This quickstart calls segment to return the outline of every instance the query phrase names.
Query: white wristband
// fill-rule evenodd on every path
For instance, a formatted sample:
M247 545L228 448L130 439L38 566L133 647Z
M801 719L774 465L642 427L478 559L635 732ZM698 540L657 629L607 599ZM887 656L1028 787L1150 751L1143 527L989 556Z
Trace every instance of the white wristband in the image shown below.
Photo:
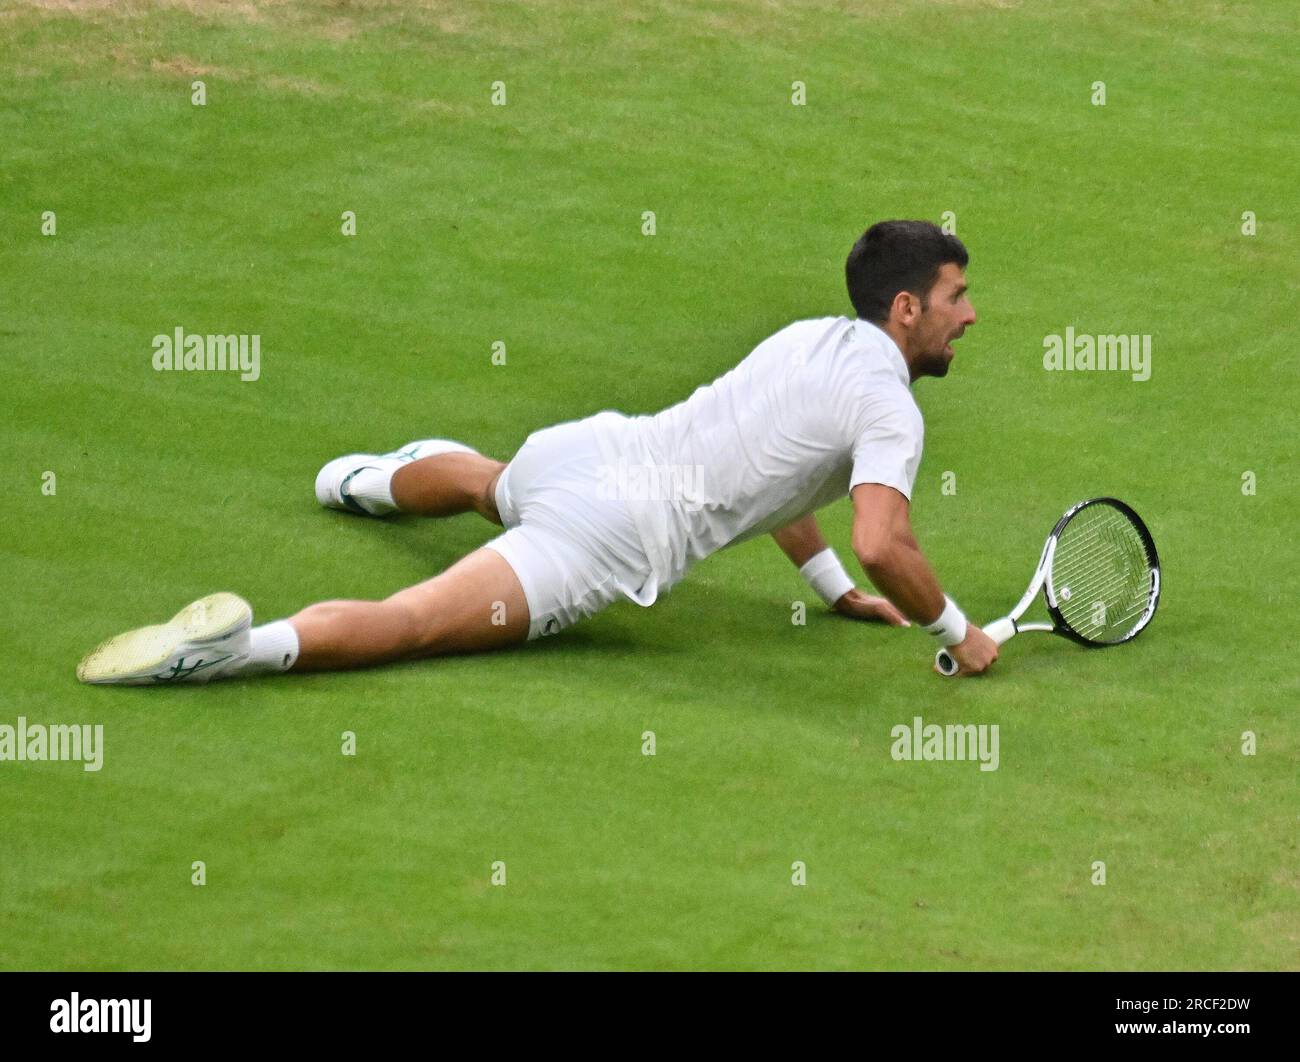
M967 628L967 619L955 602L945 594L945 608L935 621L922 627L926 632L938 638L943 646L947 647L958 644L965 639Z
M809 560L798 570L824 602L831 607L846 593L855 588L855 584L830 546Z

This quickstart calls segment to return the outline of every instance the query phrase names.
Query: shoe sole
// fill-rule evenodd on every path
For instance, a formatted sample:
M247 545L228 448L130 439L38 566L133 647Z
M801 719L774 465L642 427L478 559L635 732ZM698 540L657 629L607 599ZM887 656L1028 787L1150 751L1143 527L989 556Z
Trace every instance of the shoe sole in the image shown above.
M216 640L238 632L241 626L251 626L252 610L248 602L235 594L222 592L206 596L188 605L166 623L132 630L105 641L85 657L77 667L77 678L84 683L152 684L154 671L165 663L184 642Z

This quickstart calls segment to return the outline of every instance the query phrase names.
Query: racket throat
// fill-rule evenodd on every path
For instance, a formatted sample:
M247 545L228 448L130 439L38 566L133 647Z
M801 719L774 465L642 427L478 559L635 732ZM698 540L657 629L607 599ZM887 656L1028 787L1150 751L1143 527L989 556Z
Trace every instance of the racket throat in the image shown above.
M1001 619L991 622L984 628L984 632L996 643L1001 645L1017 634L1019 630L1016 620L1010 615Z

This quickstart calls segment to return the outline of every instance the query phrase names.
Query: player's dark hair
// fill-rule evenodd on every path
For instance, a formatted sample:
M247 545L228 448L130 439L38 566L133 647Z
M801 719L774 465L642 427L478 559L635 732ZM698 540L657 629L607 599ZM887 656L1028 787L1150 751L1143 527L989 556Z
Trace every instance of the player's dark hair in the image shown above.
M890 220L872 225L855 243L846 261L846 279L851 302L859 317L882 327L887 322L891 305L899 291L906 291L920 297L923 311L928 307L928 298L943 264L952 262L965 269L969 258L966 248L956 236L945 233L931 222L912 220Z

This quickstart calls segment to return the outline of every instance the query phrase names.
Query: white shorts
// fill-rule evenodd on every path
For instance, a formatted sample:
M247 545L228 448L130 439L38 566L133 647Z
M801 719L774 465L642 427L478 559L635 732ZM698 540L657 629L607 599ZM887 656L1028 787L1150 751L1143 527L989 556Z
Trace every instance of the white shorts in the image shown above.
M529 640L553 634L621 599L634 600L651 578L651 567L626 504L601 487L603 460L588 417L532 432L498 479L494 497L506 531L486 545L504 557L521 582L530 612Z

